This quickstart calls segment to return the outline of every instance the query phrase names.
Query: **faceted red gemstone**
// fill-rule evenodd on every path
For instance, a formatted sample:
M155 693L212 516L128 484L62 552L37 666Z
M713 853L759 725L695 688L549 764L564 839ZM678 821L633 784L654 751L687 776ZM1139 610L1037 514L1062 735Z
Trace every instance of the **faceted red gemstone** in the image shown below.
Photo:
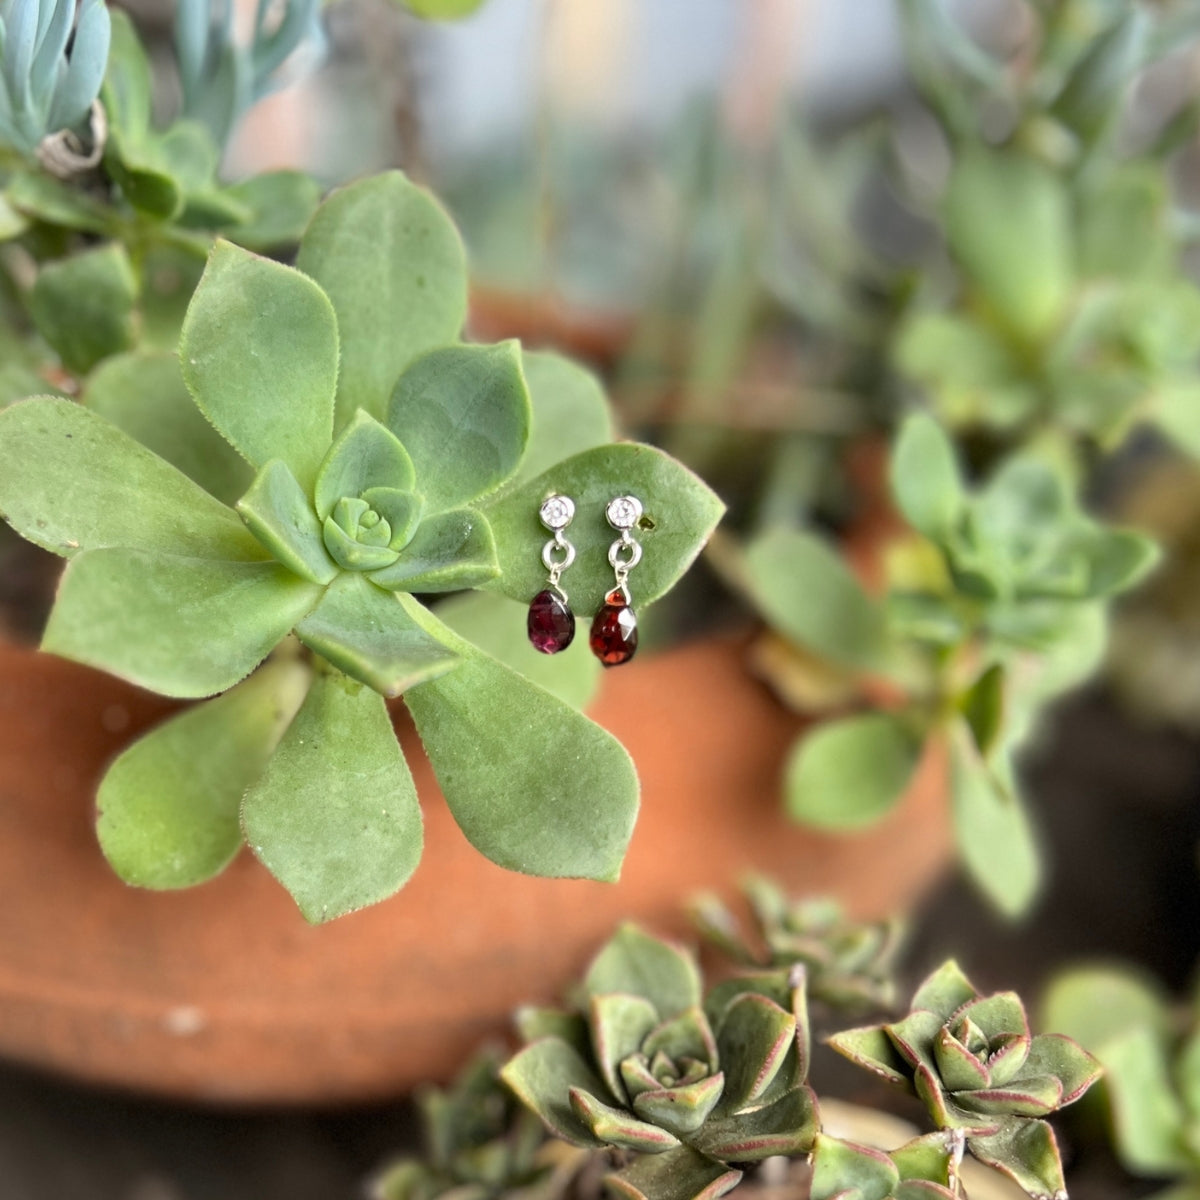
M547 654L557 653L567 648L572 642L575 632L575 617L568 605L558 593L550 589L545 589L535 596L528 609L527 626L529 640L536 649Z
M620 665L632 659L637 647L637 619L634 611L621 591L617 589L606 595L604 604L595 615L590 632L589 644L592 651L606 667Z

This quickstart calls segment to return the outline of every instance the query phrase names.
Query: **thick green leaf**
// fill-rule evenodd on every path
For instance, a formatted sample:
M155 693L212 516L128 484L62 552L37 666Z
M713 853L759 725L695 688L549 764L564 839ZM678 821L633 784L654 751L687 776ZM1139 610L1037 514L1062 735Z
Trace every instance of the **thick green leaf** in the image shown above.
M111 244L45 264L39 271L27 303L35 326L69 370L84 375L102 360L130 348L135 338L133 311L137 298L137 282L127 253L121 245Z
M184 322L180 350L184 376L200 409L251 464L258 467L275 457L285 461L303 487L310 490L332 439L334 398L338 368L338 331L333 309L319 287L297 271L218 240Z
M528 442L532 418L529 395L522 371L519 343L511 341L492 346L451 346L431 351L414 361L398 379L388 406L387 424L412 456L420 489L431 512L451 509L495 489L516 472Z
M228 693L175 715L141 738L115 760L103 778L97 796L97 832L104 855L123 881L149 889L188 888L220 873L243 844L238 812L245 790L258 779L283 732L300 705L310 680L309 672L296 662L270 663Z
M379 487L401 490L412 490L416 479L415 469L406 448L385 426L360 408L353 416L325 457L316 480L314 502L317 514L323 520L329 516L339 499L360 497L367 490Z
M942 428L929 415L918 413L908 418L902 427L891 459L891 489L900 510L915 529L931 538L943 539L957 528L965 502L963 480L951 443Z
M247 208L252 215L226 232L229 239L251 250L262 252L299 242L320 200L320 185L305 173L289 170L280 170L252 176L243 182L226 189L224 194Z
M1150 538L1130 530L1103 530L1093 541L1087 557L1090 574L1086 595L1090 598L1103 598L1115 595L1137 586L1162 560L1162 550Z
M1056 976L1042 999L1039 1012L1041 1027L1067 1034L1093 1053L1103 1056L1103 1048L1108 1041L1134 1028L1147 1028L1165 1041L1172 1025L1168 994L1154 976L1137 968L1095 964L1066 970Z
M135 352L113 357L99 366L90 376L83 397L84 406L108 420L202 486L216 498L230 505L248 489L253 477L251 469L200 413L185 385L177 356L173 353Z
M1053 1198L1066 1194L1061 1161L1054 1133L1049 1124L1040 1120L1018 1120L1009 1123L999 1132L990 1136L971 1138L968 1147L977 1158L1001 1171L1032 1196Z
M874 713L828 722L800 736L788 760L785 778L786 808L792 819L824 830L851 830L869 826L890 811L905 792L921 754L922 744L900 720L888 714Z
M303 237L297 266L321 285L335 307L342 345L337 410L339 428L359 406L382 420L397 379L418 354L457 340L466 314L466 268L463 247L452 222L430 194L410 183L400 172L389 172L351 185L332 194L318 210Z
M959 157L946 194L946 228L950 246L968 276L1010 328L1023 337L1038 339L1048 334L1063 314L1072 286L1072 222L1066 187L1050 168L1014 152L974 148Z
M890 1082L908 1084L911 1077L910 1068L882 1027L874 1026L849 1030L832 1036L826 1040L835 1051L859 1065Z
M1064 1107L1075 1102L1097 1081L1102 1071L1100 1062L1073 1039L1062 1034L1040 1034L1033 1038L1026 1064L1021 1073L1022 1078L1044 1074L1056 1078L1062 1084L1062 1095L1059 1107Z
M17 174L9 183L4 194L9 204L23 214L50 225L95 234L115 233L115 218L108 208L89 194L69 187L43 172Z
M578 1089L594 1095L604 1095L605 1085L574 1047L555 1037L546 1037L529 1044L502 1068L500 1076L523 1103L537 1114L554 1134L576 1145L595 1147L601 1144L575 1110L570 1101L571 1090Z
M300 577L321 585L329 584L338 572L326 551L321 528L308 497L282 460L274 459L265 464L244 496L238 501L237 508L248 528L278 561Z
M585 638L577 636L567 650L551 655L540 653L529 644L526 628L526 605L519 605L506 597L487 592L477 591L447 599L435 608L436 616L458 635L576 709L584 709L595 695L604 668L590 652Z
M986 758L998 743L1004 730L1005 716L1005 691L1006 673L1002 663L993 663L978 676L962 698L960 706L981 755Z
M814 1143L810 1200L890 1200L899 1181L899 1172L888 1156L880 1151L846 1142L819 1133Z
M776 1155L797 1155L809 1151L818 1127L817 1108L813 1092L805 1086L788 1091L772 1102L723 1119L709 1120L694 1138L692 1143L704 1153L722 1161L758 1161Z
M699 1004L701 983L695 959L676 945L650 935L634 924L625 923L593 960L582 983L589 997L618 992L648 999L662 1018L671 1018Z
M660 1153L679 1145L679 1139L671 1132L650 1120L640 1120L625 1110L605 1103L588 1090L572 1087L569 1094L572 1107L598 1142L642 1153Z
M591 1049L607 1085L609 1100L625 1104L628 1097L620 1076L621 1063L640 1050L646 1038L661 1020L657 1007L645 996L616 992L607 992L590 996L588 1024L591 1032Z
M643 559L628 577L635 607L643 607L668 591L696 557L725 509L721 502L705 484L673 458L651 447L628 442L591 449L564 461L538 477L481 504L494 532L502 575L491 587L527 604L545 585L546 574L540 552L548 536L537 515L542 500L555 492L573 497L578 514L567 535L578 551L576 561L562 579L577 617L589 617L603 604L605 594L613 588L613 571L606 557L616 535L604 518L605 505L617 495L628 494L640 498L645 511L635 535L643 547Z
M259 781L247 792L241 810L247 844L292 895L306 919L316 924L386 899L406 883L419 862L424 841L415 785L395 736L384 701L378 694L342 675L320 674Z
M620 1172L606 1176L605 1183L610 1191L629 1200L713 1200L730 1192L741 1180L743 1172L711 1159L688 1146L680 1146L665 1153L643 1156Z
M797 1024L795 1017L764 996L748 993L734 1000L725 1011L717 1036L719 1057L726 1079L718 1115L739 1110L760 1099L775 1079L796 1038Z
M760 534L748 545L745 555L745 582L755 603L768 622L782 634L815 653L841 663L860 668L878 667L884 646L884 620L881 608L865 593L841 557L819 537L804 531L777 526Z
M296 578L276 563L219 561L178 557L119 548L85 551L74 558L64 574L42 643L43 650L99 668L164 695L195 699L223 691L247 676L318 600L320 588Z
M532 409L532 425L528 445L513 483L526 481L548 470L565 458L611 442L614 437L611 412L603 386L596 376L573 361L557 354L523 350L522 361Z
M1028 911L1041 886L1041 862L1037 842L1020 798L1007 779L1001 778L983 762L966 723L958 722L953 730L951 744L952 803L956 839L968 873L988 898L1004 915L1015 918Z
M944 962L924 979L915 992L910 1005L911 1009L931 1012L945 1021L963 1006L979 999L979 993L955 960L951 959Z
M430 614L423 615L427 632L459 654L463 661L448 675L413 688L404 695L448 803L467 840L498 865L536 875L616 879L638 810L638 783L630 757L612 736L568 706L455 635ZM569 754L569 770L563 770L563 753Z
M487 519L474 509L464 508L435 514L423 520L395 563L371 573L370 577L379 587L415 593L433 593L455 591L479 587L496 578L500 571L493 535Z
M68 400L39 397L11 405L0 413L0 514L23 536L52 552L68 558L82 551L123 546L162 553L235 560L263 559L263 551L236 514L168 463L103 418Z
M297 624L296 633L304 643L348 674L386 696L397 696L413 686L444 674L458 663L457 654L425 631L413 615L420 606L408 596L397 596L375 587L357 573L344 573L337 578L314 609Z

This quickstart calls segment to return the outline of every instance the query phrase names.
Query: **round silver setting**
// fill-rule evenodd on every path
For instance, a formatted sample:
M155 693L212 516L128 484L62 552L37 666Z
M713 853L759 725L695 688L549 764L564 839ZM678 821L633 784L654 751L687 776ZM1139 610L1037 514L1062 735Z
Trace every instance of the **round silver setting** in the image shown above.
M569 497L555 494L543 501L539 511L539 516L542 523L548 530L559 531L566 528L572 522L575 512L575 507L573 502Z
M635 497L626 495L614 498L608 504L606 508L606 518L611 527L620 531L628 531L633 529L641 518L643 511L641 502Z

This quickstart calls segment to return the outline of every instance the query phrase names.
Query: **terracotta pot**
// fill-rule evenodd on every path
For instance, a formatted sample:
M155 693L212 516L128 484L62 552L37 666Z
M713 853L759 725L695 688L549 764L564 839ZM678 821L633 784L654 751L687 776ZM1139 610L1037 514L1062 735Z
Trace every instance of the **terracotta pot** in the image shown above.
M179 1097L241 1103L355 1100L399 1093L421 1080L448 1077L481 1038L505 1030L509 1012L521 1001L554 999L622 916L634 916L663 931L687 932L679 903L698 887L727 887L749 868L770 871L798 890L836 892L861 914L879 914L911 903L928 886L949 857L941 763L929 760L897 813L865 836L837 839L812 835L785 823L779 808L778 767L798 725L743 669L741 641L699 643L610 673L594 715L628 745L643 778L643 809L620 884L528 879L496 868L470 847L454 824L404 717L397 718L418 779L426 825L426 854L411 884L387 903L316 929L306 925L283 890L247 852L212 883L181 893L156 893L127 888L114 877L99 853L93 826L93 795L104 766L129 739L169 711L171 704L99 673L25 649L0 646L0 1055L85 1079Z

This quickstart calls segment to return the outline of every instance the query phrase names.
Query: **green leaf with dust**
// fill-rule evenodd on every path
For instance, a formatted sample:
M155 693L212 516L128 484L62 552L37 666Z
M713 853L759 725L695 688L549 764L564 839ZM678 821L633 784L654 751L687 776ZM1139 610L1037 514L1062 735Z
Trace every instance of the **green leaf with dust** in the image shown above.
M884 619L881 607L866 594L839 554L813 533L779 526L756 536L746 548L744 559L744 584L767 622L786 637L817 654L843 664L861 668L878 667L884 652Z
M242 806L242 821L248 843L259 858L292 895L306 919L317 924L387 898L406 883L420 860L423 842L421 816L414 783L396 739L384 701L377 693L335 673L317 677L304 703L258 782L249 789Z
M272 557L293 573L315 584L329 585L339 573L326 550L321 527L313 510L310 500L282 460L274 459L267 462L237 504L237 510L250 530Z
M426 631L415 615L421 608L411 597L385 592L354 572L345 572L333 581L317 606L296 625L297 637L348 675L386 696L397 696L420 683L441 676L458 664L457 654Z
M960 720L952 727L950 744L952 809L957 846L969 875L995 907L1006 916L1014 919L1029 911L1040 889L1042 871L1039 849L1022 802L1009 777L997 773L1005 764L988 766L981 757L965 721Z
M612 736L573 709L455 635L430 614L423 615L427 629L434 638L459 654L462 662L446 675L408 690L405 697L448 804L465 835L485 856L502 866L534 875L616 879L634 825L638 804L638 781L629 755ZM570 747L569 770L563 770L562 748Z
M606 1176L605 1183L611 1192L628 1200L713 1200L728 1193L741 1181L742 1171L711 1159L688 1146L679 1146L663 1154L643 1155L622 1171Z
M341 367L338 390L337 421L339 428L359 406L382 420L396 380L415 358L426 351L457 340L466 315L467 283L464 249L454 224L430 194L412 184L400 172L389 172L337 190L320 206L303 237L297 266L321 285L335 308L341 341Z
M177 557L121 548L83 551L74 558L63 575L42 644L43 650L98 668L166 696L198 698L224 691L248 675L317 601L321 589L294 576L276 563L219 561Z
M939 424L926 414L918 413L908 418L901 429L891 459L891 489L900 510L915 529L931 538L943 539L954 532L961 519L965 504L963 479L950 440Z
M56 554L69 558L81 551L117 547L228 560L262 559L264 552L233 511L116 426L78 404L59 398L38 397L14 404L0 412L0 513L22 536Z
M799 738L788 761L785 778L786 810L794 820L821 829L835 831L861 829L881 819L897 804L907 788L920 757L923 745L901 719L887 714L876 713L850 717L820 725Z
M304 488L311 488L332 439L334 398L338 369L338 328L331 304L318 286L299 272L219 240L189 308L182 332L180 351L184 377L201 411L251 464L258 467L273 458L282 458Z
M302 700L310 679L308 671L296 662L280 662L267 665L229 692L171 717L138 740L115 760L104 776L97 795L97 832L104 855L122 881L151 889L172 889L196 885L222 872L243 844L238 812L244 793L258 778Z
M28 299L29 313L39 332L60 357L65 367L76 374L86 374L102 360L131 348L135 339L134 311L139 287L129 257L123 246L111 244L42 265Z
M586 637L577 636L567 650L551 655L538 652L529 642L526 630L526 606L494 593L475 591L446 599L435 607L435 615L458 635L575 709L583 709L591 702L598 689L603 668L588 648Z
M493 490L515 473L529 440L532 417L518 343L511 341L492 346L452 346L430 351L413 362L398 379L388 405L387 424L412 457L420 490L430 512L449 510Z
M951 249L971 283L981 292L1008 327L1023 338L1036 340L1048 335L1063 314L1073 286L1072 250L1073 234L1069 199L1063 181L1048 167L1013 150L971 148L958 157L945 199L946 230Z
M226 504L233 504L248 488L253 477L252 470L201 414L187 390L176 354L140 351L113 357L99 366L88 379L82 400L85 407L103 417Z
M579 618L593 615L613 586L613 572L606 555L616 535L604 518L605 505L617 494L632 494L641 500L645 511L635 535L643 547L642 562L630 573L629 584L636 608L646 606L670 589L697 556L725 509L720 499L696 476L672 457L652 447L633 443L621 443L590 449L569 458L532 480L479 503L492 526L503 575L488 587L526 603L545 586L546 573L539 552L548 536L537 515L542 499L555 492L573 497L578 515L568 534L578 556L563 581L570 594L572 607Z

